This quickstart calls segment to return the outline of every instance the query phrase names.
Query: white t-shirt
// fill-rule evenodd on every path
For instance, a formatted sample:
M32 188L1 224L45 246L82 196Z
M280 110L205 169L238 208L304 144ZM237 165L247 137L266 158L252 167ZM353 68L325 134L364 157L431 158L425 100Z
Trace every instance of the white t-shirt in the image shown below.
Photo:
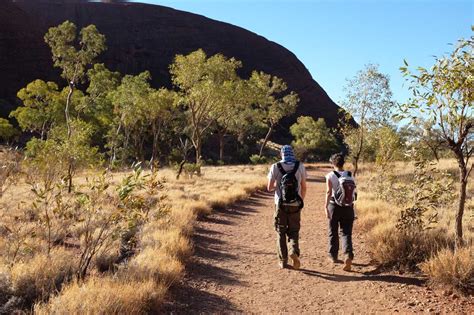
M283 176L283 175L278 168L277 163L274 163L271 167L267 176L269 180L275 180L276 184L275 195L274 200L277 205L281 195L280 185L279 184ZM302 179L307 179L307 174L304 165L300 161L299 167L295 175L298 182L298 193L301 197L301 183ZM286 172L290 172L293 170L295 163L285 163L281 162L283 168Z
M332 186L332 197L334 197L335 193L335 192L339 186L339 182L338 178L335 174L334 171L329 172L331 173L326 174L325 178L331 182ZM346 172L349 172L347 171L335 171L340 175L341 175Z

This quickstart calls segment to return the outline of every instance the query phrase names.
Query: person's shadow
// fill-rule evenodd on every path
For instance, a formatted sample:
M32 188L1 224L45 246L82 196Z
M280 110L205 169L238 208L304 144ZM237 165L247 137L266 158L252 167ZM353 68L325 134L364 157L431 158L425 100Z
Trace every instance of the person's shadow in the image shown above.
M312 276L318 277L330 281L340 282L361 281L376 281L392 283L405 284L410 285L421 286L425 281L425 280L417 278L400 276L387 274L383 275L379 273L378 269L373 270L375 271L365 272L351 271L351 273L360 275L351 275L331 274L314 270L304 269L300 269L300 271L307 275Z

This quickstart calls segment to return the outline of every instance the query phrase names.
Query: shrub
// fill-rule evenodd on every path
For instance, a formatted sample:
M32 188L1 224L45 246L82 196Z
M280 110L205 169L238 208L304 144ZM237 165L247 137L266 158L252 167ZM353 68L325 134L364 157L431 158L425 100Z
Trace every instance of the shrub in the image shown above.
M195 175L200 176L201 174L201 164L189 163L185 163L183 167L183 169L188 178L192 178Z
M53 293L60 290L61 286L66 282L71 279L75 272L77 267L77 261L74 254L63 249L53 249L49 256L45 254L39 254L27 262L18 263L12 266L11 277L12 291L15 296L23 298L27 305L32 305L35 300L45 300Z
M453 241L444 230L439 229L423 230L400 230L390 225L378 225L370 232L369 239L369 248L372 248L372 256L377 262L386 267L393 267L397 269L407 269L412 270L417 269L417 265L430 257L440 249L453 246Z
M143 282L131 281L125 281L108 278L91 277L85 283L75 282L65 287L59 295L54 297L46 304L41 304L35 305L34 312L38 314L140 314L149 313L159 305L163 300L166 291L166 287L157 283L153 280L148 280Z
M252 164L263 164L267 163L267 158L263 156L260 156L255 154L251 156L249 158Z
M474 292L474 262L473 258L474 247L465 247L454 252L450 249L442 249L435 255L425 262L421 264L421 269L430 277L430 281L437 284L446 285L463 292Z

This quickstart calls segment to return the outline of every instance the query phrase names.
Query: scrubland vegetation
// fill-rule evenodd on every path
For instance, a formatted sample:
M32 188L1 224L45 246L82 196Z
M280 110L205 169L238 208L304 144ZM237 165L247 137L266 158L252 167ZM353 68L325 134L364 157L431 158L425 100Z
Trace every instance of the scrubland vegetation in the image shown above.
M426 273L432 282L455 287L464 292L472 292L474 285L474 214L474 189L468 189L469 200L466 207L468 215L465 219L465 247L455 251L455 231L456 185L454 180L457 175L457 165L455 159L442 159L438 162L394 162L389 169L382 170L374 163L363 164L358 179L360 195L357 204L359 218L357 225L363 233L367 232L367 239L372 256L377 263L389 268L401 269L406 271L420 269Z
M23 104L11 113L24 135L30 139L21 150L3 146L0 153L0 295L1 313L32 309L38 313L146 313L157 309L168 287L181 278L185 260L192 252L190 237L196 217L233 203L264 187L266 166L257 165L274 159L265 155L265 148L274 146L269 139L279 120L295 112L299 97L281 79L256 70L246 80L238 76L240 61L220 55L208 56L201 50L177 56L170 67L173 89L151 87L151 74L125 75L111 71L94 60L106 48L104 36L92 25L82 29L78 39L75 25L67 21L46 33L45 40L51 48L54 64L62 71L63 83L35 80L17 93ZM359 186L359 227L366 232L374 260L384 267L423 270L433 282L452 286L463 292L472 292L474 272L473 254L474 230L472 219L474 191L468 184L472 177L473 129L472 50L473 38L460 42L451 55L436 60L434 68L411 73L407 63L401 69L410 81L413 98L397 107L392 98L388 77L380 73L376 65L369 65L348 82L345 108L338 131L328 128L322 119L301 116L290 129L298 158L319 161L342 149L348 151ZM7 120L0 118L0 138L11 144L21 133ZM203 166L227 162L252 162L250 166ZM226 144L233 147L231 159L225 150Z
M87 170L77 175L74 196L69 195L65 186L50 187L46 192L43 183L31 183L25 174L29 169L22 165L13 182L0 200L2 223L0 237L1 256L0 261L0 290L4 312L33 307L37 313L57 312L62 313L143 313L156 309L164 298L167 288L180 278L184 269L184 260L193 252L190 238L196 216L207 214L214 208L224 207L245 198L254 191L264 188L266 166L203 167L201 177L187 175L178 180L174 169L165 169L155 172L143 172L138 165L133 173L119 172L102 174L98 171ZM61 185L60 180L51 185Z

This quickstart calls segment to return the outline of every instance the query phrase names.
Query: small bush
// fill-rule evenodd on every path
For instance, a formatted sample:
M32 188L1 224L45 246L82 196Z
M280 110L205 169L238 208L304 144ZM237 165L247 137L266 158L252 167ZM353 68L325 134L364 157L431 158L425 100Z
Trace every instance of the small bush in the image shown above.
M12 291L15 296L23 298L26 304L30 305L37 300L45 300L53 293L60 290L63 284L71 279L76 271L77 263L74 254L63 249L54 249L49 256L45 254L38 254L27 262L17 263L12 267L11 274Z
M132 281L124 281L107 278L103 278L91 277L84 283L75 282L65 287L59 295L54 297L46 304L36 304L34 310L36 314L140 314L149 313L159 305L163 301L166 291L166 287L157 283L152 280L142 282Z
M261 156L255 154L249 157L251 163L255 165L258 164L263 164L267 163L267 158L263 156L259 157Z
M452 247L453 243L444 230L438 229L418 231L413 231L407 230L403 231L399 230L392 226L384 225L374 227L369 236L369 248L372 248L372 256L377 262L386 267L393 267L399 269L407 269L412 270L417 269L417 265L430 257L442 248Z
M449 249L443 249L434 256L425 262L421 264L421 268L429 277L432 282L437 284L449 286L462 292L474 292L474 247L468 247L460 249L455 252Z

